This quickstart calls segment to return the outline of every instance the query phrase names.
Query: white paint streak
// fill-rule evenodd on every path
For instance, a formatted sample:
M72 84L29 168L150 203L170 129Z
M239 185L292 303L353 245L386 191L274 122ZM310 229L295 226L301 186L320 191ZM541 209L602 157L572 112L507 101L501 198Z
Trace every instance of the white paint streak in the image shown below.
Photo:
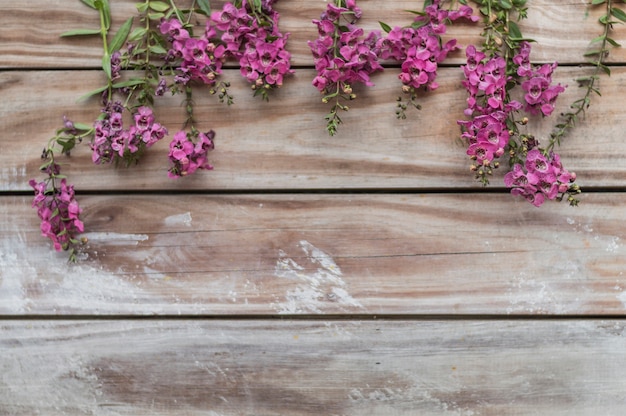
M166 226L174 226L183 225L191 228L192 222L192 217L190 212L180 214L172 215L165 218L164 222Z
M392 385L388 387L370 388L353 388L349 393L348 397L353 406L367 409L367 414L386 414L389 407L389 403L410 403L416 408L418 408L426 414L431 415L433 414L451 416L475 416L476 414L473 410L459 406L454 400L443 400L438 398L429 391L430 388L437 394L435 386L416 381L415 384L407 388L399 388ZM444 389L440 392L445 394L448 389L448 395L454 391L450 388ZM409 414L415 414L411 412Z
M287 291L282 301L278 296L277 301L271 305L280 313L320 313L331 304L339 305L342 309L348 308L362 308L361 304L348 293L341 269L330 255L305 240L301 240L297 246L305 254L305 261L299 262L288 256L285 251L279 250L274 273L276 277L296 282L295 287Z
M509 300L508 314L517 313L546 314L559 314L575 312L581 307L580 298L571 299L571 294L561 293L558 288L558 281L556 289L550 282L543 281L527 274L526 272L521 272L516 275L511 283L511 287L507 291L507 296ZM557 266L560 274L565 279L570 279L577 276L581 273L579 265L572 263L563 263Z
M626 308L626 291L623 291L615 297L623 304L624 308Z
M127 281L130 277L123 274L117 275L84 262L73 265L67 263L67 252L56 253L42 236L38 243L27 242L20 232L8 232L0 244L0 313L9 314L18 314L36 312L54 313L86 311L97 314L101 311L133 312L134 304L140 301L148 304L153 303L146 294L135 285Z
M620 238L618 237L613 237L611 238L610 238L607 246L605 250L611 253L615 253L621 246L621 244L619 244Z
M81 237L84 237L88 239L88 241L96 241L99 243L104 243L114 245L124 245L130 243L136 245L140 242L148 240L150 236L143 234L128 234L109 232L89 232L81 235Z
M2 183L2 188L5 190L18 190L22 189L25 180L24 179L26 176L26 167L24 164L20 166L16 166L6 167L0 168L0 183Z

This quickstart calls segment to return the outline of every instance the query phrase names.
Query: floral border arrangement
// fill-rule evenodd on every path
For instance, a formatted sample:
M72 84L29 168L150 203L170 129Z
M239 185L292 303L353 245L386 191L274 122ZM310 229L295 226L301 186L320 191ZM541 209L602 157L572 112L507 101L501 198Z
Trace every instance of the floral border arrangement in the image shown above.
M592 73L576 80L585 93L560 116L545 144L527 131L529 117L552 117L557 99L566 87L551 81L557 62L534 66L530 58L533 42L522 34L518 22L528 17L527 0L426 0L421 11L411 11L414 20L407 26L392 26L380 21L381 29L367 33L357 24L363 13L354 0L333 0L313 23L320 36L308 42L316 72L312 85L322 94L322 102L332 107L325 117L327 134L335 136L342 121L339 113L349 110L348 102L356 99L355 85L373 86L372 75L385 69L383 62L398 68L401 93L395 105L397 119L406 119L408 108L420 109L419 95L437 89L437 68L458 46L455 38L444 42L447 26L459 20L482 25L483 44L465 46L466 63L460 67L464 77L461 85L467 93L467 107L458 123L474 177L485 186L495 170L507 165L503 183L515 194L540 207L546 200L566 200L572 205L578 205L576 175L564 168L556 148L584 114L594 94L600 95L598 81L601 73L611 74L605 63L611 47L620 45L610 37L614 24L626 22L626 14L610 0L591 0L591 6L604 6L605 14L598 20L603 29L586 54ZM235 103L228 84L220 79L223 64L230 59L239 65L241 75L250 85L254 95L268 102L273 89L280 87L293 72L287 47L288 33L280 33L276 0L235 0L225 3L220 11L212 11L208 0L196 0L186 9L177 7L174 1L146 0L136 4L137 11L113 33L109 0L80 0L100 15L100 28L69 30L60 36L98 36L102 39L104 84L80 98L99 96L102 107L92 123L80 123L65 119L42 152L44 180L29 182L35 193L33 204L41 221L41 234L51 240L56 251L66 250L74 262L84 241L79 238L84 229L74 188L61 172L60 155L69 155L80 142L88 141L93 163L133 166L152 145L168 136L168 129L157 121L153 109L158 99L167 93L184 95L185 123L170 141L167 173L172 179L188 176L199 170L212 170L208 155L215 147L215 131L199 132L194 118L193 91L201 86L227 106ZM202 15L206 23L200 34L192 21Z

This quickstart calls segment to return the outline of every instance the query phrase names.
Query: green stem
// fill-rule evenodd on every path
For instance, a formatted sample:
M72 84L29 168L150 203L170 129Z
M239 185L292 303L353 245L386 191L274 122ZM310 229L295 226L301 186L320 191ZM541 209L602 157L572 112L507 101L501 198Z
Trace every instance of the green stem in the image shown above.
M193 131L194 128L195 121L194 119L193 108L192 87L186 84L185 89L185 109L187 116L184 125L185 127L190 126Z
M179 9L175 5L173 0L169 0L169 2L170 6L176 15L178 20L183 24L185 24L184 21L183 17ZM149 3L149 0L148 1Z
M102 40L104 57L107 61L102 63L110 65L110 55L107 38L109 28L106 19L105 13L106 13L104 8L99 8L100 19L101 29L101 36ZM112 88L113 83L109 72L106 71L104 67L103 68L107 74L107 89L108 101L112 100L113 86Z

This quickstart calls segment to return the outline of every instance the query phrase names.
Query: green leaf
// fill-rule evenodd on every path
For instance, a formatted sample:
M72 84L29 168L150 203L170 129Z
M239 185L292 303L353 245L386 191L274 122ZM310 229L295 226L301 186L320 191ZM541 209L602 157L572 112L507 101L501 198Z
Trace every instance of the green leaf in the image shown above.
M150 1L149 4L150 9L151 9L157 12L164 12L170 8L170 7L167 3L160 1Z
M99 94L103 92L109 87L105 86L102 86L104 87L100 87L87 93L77 99L77 102L80 102L94 95Z
M599 65L599 67L609 76L611 76L611 71L609 67L603 64ZM600 95L599 92L598 93L597 91L598 95Z
M500 0L499 2L501 7L506 10L510 10L513 6L513 4L508 0Z
M153 45L149 47L149 49L152 53L160 55L163 55L167 53L167 50L160 45Z
M111 86L114 88L122 88L131 86L140 85L145 83L145 80L141 79L132 79L130 80L124 81L116 83Z
M144 27L137 27L129 34L128 39L128 40L132 42L137 40L143 37L147 33L147 29Z
M94 0L81 0L83 3L90 7L94 9L96 9L95 3Z
M521 39L524 37L523 36L519 27L516 22L510 21L509 20L509 24L508 28L509 32L509 37L515 39Z
M621 45L613 39L609 37L607 37L606 40L608 43L615 47L620 47Z
M592 0L592 5L597 5L602 4L606 2L606 0Z
M92 127L86 124L78 122L76 122L75 124L74 122L74 126L77 130L84 131L88 131L92 129Z
M60 34L60 37L81 36L86 35L97 35L101 34L101 30L99 29L72 29L74 30L69 30Z
M616 18L623 22L626 22L626 13L620 9L618 8L612 7L611 10L611 14Z
M111 80L112 76L111 69L111 55L107 53L104 53L102 59L102 68L107 76L107 80Z
M603 42L606 37L607 36L603 34L595 38L590 41L591 44L599 42Z
M165 14L160 12L158 13L149 13L148 16L149 20L154 20L152 21L161 20L164 16L165 18Z
M599 54L603 53L603 50L595 49L584 53L583 56L588 57L601 55Z
M406 10L405 8L404 12L405 12L420 16L426 16L426 13L421 11L410 10Z
M118 51L122 46L126 40L129 34L133 21L133 17L129 17L124 23L117 32L111 41L109 47L109 52L112 53Z
M197 0L197 3L200 9L201 13L207 16L210 16L211 14L211 8L208 0Z
M387 33L388 33L393 29L389 25L381 21L379 21L379 23L382 29Z
M136 3L135 6L139 13L144 13L147 11L148 7L148 3L146 2L142 3Z

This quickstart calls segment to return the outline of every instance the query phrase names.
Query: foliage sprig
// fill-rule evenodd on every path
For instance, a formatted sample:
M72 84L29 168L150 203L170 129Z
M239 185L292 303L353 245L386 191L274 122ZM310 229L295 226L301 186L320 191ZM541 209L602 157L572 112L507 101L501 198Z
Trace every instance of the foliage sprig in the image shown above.
M581 76L575 80L584 91L583 97L577 99L570 104L569 110L561 114L563 120L556 125L551 133L547 149L550 150L561 143L562 138L566 135L568 131L574 128L580 118L584 116L586 111L590 107L593 94L601 96L599 85L600 76L603 72L608 76L612 75L610 69L606 64L611 48L622 46L610 36L615 24L621 24L626 23L626 13L614 5L614 0L592 0L591 5L596 6L604 5L605 10L603 15L597 20L602 27L602 34L591 40L588 51L583 55L593 69L591 75Z
M527 0L476 0L483 19L483 44L478 48L472 45L466 49L467 63L463 68L465 79L463 83L468 93L466 114L471 120L459 120L463 138L468 146L467 153L472 160L471 169L478 181L487 186L494 171L501 166L500 158L508 158L508 171L504 177L504 183L513 195L521 195L537 207L547 200L567 200L572 205L579 204L575 196L581 191L575 181L577 176L563 167L560 157L551 146L542 146L539 140L525 130L530 116L548 117L554 112L556 99L566 88L560 84L554 85L552 75L558 64L533 65L530 59L532 40L523 36L518 22L528 17ZM519 101L513 98L512 90L521 87L523 100Z

